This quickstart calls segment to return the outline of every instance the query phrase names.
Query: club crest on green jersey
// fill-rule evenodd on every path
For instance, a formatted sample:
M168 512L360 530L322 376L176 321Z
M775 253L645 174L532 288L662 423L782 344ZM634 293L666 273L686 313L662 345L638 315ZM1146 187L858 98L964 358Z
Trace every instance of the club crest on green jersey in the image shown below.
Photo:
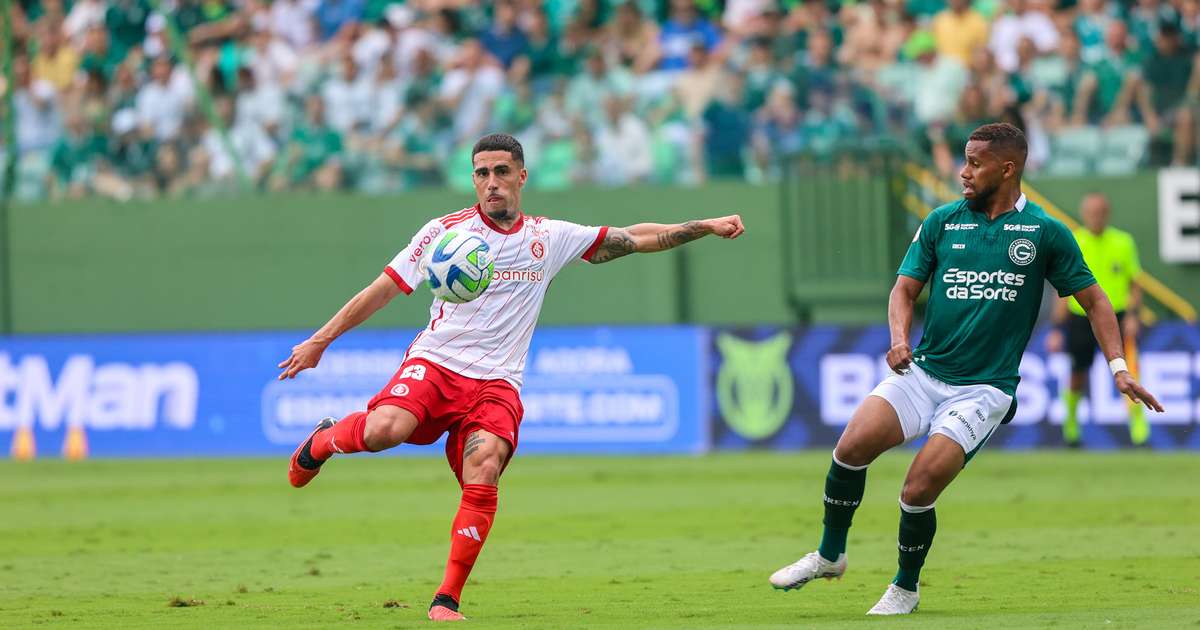
M1008 254L1012 262L1020 266L1025 266L1033 262L1036 256L1036 248L1033 242L1028 239L1021 238L1013 241L1008 250Z

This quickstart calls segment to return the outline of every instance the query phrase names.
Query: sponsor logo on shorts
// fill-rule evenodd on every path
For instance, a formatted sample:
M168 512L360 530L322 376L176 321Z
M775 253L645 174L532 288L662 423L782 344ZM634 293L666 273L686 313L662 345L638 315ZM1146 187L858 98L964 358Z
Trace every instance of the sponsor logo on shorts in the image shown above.
M1013 241L1009 248L1008 252L1011 260L1016 264L1022 266L1030 264L1036 258L1036 248L1033 242L1028 239L1022 238Z
M976 440L977 436L974 430L968 420L956 411L952 409L949 413L950 416L956 418L966 429L972 440Z
M395 396L400 397L406 396L409 392L409 387L405 384L401 383L392 387L390 391L391 395Z

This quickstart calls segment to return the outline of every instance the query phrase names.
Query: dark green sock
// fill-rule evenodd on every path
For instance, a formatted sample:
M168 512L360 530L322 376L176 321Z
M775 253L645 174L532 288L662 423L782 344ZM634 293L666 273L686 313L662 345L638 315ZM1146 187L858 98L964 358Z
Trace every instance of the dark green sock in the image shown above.
M861 501L865 486L866 468L852 470L841 465L835 459L831 464L826 480L824 495L824 530L819 550L820 556L834 562L846 549L848 531L852 522L853 513Z
M919 574L931 546L936 530L936 519L934 507L922 512L910 512L902 507L898 538L899 560L899 570L892 583L910 591L918 591Z

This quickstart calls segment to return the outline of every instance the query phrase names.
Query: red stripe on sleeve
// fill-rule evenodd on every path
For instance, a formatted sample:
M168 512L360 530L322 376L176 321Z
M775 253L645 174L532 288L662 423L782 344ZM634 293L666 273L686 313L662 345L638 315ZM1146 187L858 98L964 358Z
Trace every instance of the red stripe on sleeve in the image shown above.
M601 227L595 240L587 250L582 254L582 259L589 262L602 243L609 229L610 228L606 226Z
M388 265L383 271L393 280L403 293L407 295L411 294L413 290L395 270Z

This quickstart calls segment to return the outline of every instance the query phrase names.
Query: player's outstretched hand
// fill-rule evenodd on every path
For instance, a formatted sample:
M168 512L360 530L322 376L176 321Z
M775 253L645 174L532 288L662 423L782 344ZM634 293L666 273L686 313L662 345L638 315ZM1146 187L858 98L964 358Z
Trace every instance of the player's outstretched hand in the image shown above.
M739 237L745 230L740 215L735 215L711 219L707 221L709 227L714 234L723 238L731 239Z
M906 343L901 343L895 345L890 348L886 356L886 360L890 368L896 373L901 375L906 374L913 359L912 348Z
M1123 394L1129 397L1135 404L1139 403L1154 411L1163 412L1164 409L1154 396L1138 383L1128 371L1121 371L1116 374L1115 379L1118 390Z
M314 367L318 364L327 345L311 338L293 347L291 356L276 366L284 370L279 376L278 380L293 378L302 370Z

